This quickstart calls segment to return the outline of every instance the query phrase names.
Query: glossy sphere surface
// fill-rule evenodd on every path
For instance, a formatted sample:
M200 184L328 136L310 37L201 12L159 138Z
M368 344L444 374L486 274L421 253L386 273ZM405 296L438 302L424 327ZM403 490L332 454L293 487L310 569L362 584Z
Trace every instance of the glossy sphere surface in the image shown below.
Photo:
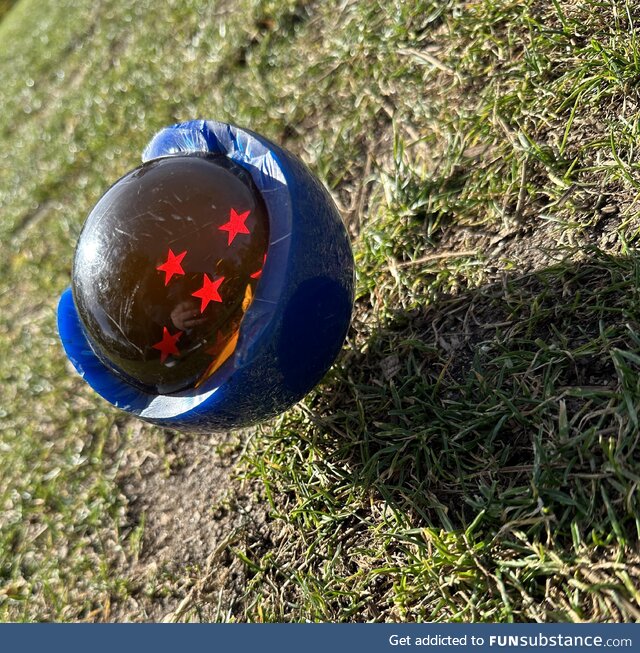
M99 358L121 377L144 390L166 394L197 387L227 360L235 348L241 320L253 297L265 258L268 244L268 217L266 208L247 171L223 155L192 155L155 159L127 174L108 190L89 215L79 239L74 260L72 287L75 304L91 345Z

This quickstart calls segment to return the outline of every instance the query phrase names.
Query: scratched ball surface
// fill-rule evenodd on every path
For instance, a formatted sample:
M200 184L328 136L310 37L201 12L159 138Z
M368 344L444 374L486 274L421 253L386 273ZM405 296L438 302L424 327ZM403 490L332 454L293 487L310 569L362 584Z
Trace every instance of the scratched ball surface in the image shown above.
M196 387L218 370L233 353L242 319L253 298L267 252L269 223L266 208L247 171L224 155L173 156L152 160L124 176L105 193L88 217L78 242L73 265L72 285L74 302L91 346L102 361L125 380L147 391L168 394Z

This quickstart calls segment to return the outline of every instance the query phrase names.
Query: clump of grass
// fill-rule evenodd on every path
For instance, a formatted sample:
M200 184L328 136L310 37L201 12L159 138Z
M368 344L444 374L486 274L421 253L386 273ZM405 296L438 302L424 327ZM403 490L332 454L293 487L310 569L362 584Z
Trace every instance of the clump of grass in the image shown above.
M296 585L296 597L309 619L344 619L343 594L363 604L359 614L362 618L478 619L482 620L631 618L638 608L615 608L605 599L569 607L557 584L567 580L558 567L589 569L583 556L614 560L598 569L638 574L638 565L623 552L638 538L638 508L635 490L637 436L635 397L638 390L638 262L632 258L613 258L593 250L589 261L579 264L564 262L540 272L492 284L435 303L429 310L400 314L380 327L361 350L345 356L331 378L273 433L265 432L256 473L269 483L271 497L282 518L308 536L298 543L286 532L281 556L287 561L296 551L306 579L321 576L335 598L324 602L321 609L308 609L308 587ZM279 588L292 577L270 558L256 585L273 575ZM369 585L395 587L370 607ZM630 603L623 583L613 574L619 605ZM327 571L327 561L340 562L340 570ZM548 567L540 562L546 555L556 560Z

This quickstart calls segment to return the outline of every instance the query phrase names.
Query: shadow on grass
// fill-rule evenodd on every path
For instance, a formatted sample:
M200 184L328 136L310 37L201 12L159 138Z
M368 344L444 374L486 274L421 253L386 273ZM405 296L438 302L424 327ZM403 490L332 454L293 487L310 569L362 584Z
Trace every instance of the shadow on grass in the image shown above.
M533 536L597 543L628 542L638 537L640 465L637 406L640 395L640 259L613 258L596 251L585 262L560 264L526 276L505 275L500 282L453 297L445 297L424 310L396 314L373 335L362 351L351 350L303 410L315 425L314 444L357 485L379 493L396 511L407 513L410 522L451 529L475 527L492 533L515 529Z

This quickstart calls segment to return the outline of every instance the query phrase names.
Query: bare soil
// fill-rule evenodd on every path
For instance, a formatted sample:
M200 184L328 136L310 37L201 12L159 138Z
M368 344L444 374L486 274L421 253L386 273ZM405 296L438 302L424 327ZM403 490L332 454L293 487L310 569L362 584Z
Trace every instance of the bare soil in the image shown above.
M249 433L202 436L185 436L166 432L166 454L161 457L144 448L144 435L136 436L122 468L127 471L120 480L121 489L127 501L126 520L128 528L141 530L142 540L128 575L134 585L123 602L112 606L108 620L176 621L185 619L230 621L244 613L243 595L246 589L248 567L231 550L236 549L251 558L254 551L269 545L268 505L256 483L237 478L234 464L250 437ZM198 612L193 611L197 602Z

